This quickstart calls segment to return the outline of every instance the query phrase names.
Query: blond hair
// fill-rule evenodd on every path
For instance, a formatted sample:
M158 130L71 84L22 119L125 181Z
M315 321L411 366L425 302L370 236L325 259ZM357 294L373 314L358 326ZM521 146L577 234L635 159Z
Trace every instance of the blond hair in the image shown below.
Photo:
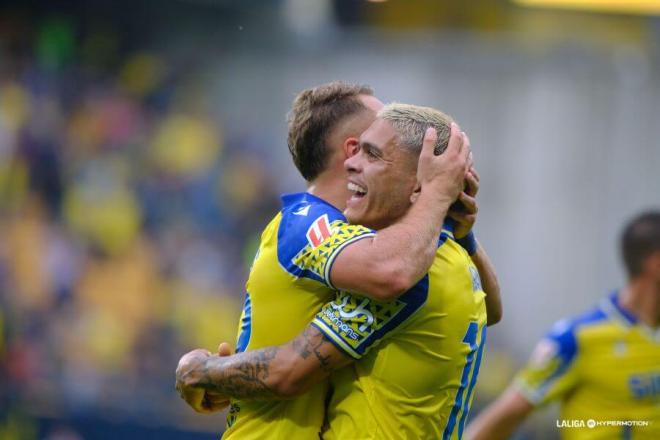
M409 149L413 152L419 154L421 150L424 136L427 128L432 127L436 129L437 133L437 141L434 150L435 154L440 154L446 149L450 134L450 124L454 121L451 117L433 108L399 103L394 102L387 105L379 111L378 117L389 122L395 129L399 137L399 145Z

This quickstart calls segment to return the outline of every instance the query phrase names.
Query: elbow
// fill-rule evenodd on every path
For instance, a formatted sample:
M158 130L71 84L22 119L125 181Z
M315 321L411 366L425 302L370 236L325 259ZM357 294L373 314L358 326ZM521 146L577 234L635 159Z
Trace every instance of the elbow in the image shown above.
M411 282L404 276L396 274L391 274L380 279L378 284L371 293L371 297L377 301L385 302L388 301L392 301L396 299L400 296L415 283Z
M502 318L502 314L500 313L496 315L495 314L489 315L488 314L487 321L487 326L491 326L496 324L500 322Z
M418 280L414 279L414 275L406 271L402 268L392 268L390 269L380 270L380 276L372 294L372 298L378 301L391 301L396 299L412 287Z
M494 310L488 310L487 313L487 326L491 326L498 323L502 320L503 315L503 311L501 306Z

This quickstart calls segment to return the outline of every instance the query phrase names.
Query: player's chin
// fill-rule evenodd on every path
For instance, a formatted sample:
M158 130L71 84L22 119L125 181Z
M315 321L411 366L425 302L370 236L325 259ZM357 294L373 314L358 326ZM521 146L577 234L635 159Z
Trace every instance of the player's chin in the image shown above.
M365 208L366 204L364 198L352 198L347 201L346 208L344 214L349 222L355 224L360 224L364 220L365 216Z
M359 210L348 208L344 211L344 214L350 224L360 224L364 216L360 214Z

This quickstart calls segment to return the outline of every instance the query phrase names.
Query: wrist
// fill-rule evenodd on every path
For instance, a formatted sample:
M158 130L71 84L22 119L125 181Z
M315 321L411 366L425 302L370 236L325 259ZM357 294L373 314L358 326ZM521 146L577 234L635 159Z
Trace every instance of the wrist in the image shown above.
M461 238L455 241L464 248L468 254L468 255L473 256L477 251L478 246L476 238L474 232L470 231L468 234Z
M419 195L415 203L423 205L429 209L436 209L440 212L446 212L449 208L451 204L456 200L449 195L441 192L434 191L430 188L426 188L426 190L422 187L420 191Z

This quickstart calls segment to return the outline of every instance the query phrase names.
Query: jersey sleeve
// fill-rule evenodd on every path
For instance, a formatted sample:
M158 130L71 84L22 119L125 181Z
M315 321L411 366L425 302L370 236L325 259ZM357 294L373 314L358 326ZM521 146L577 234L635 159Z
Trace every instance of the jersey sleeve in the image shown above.
M560 321L553 328L547 336L538 343L527 364L516 377L515 382L518 389L532 405L542 405L560 398L573 389L578 381L578 371L576 365L578 350L575 332L575 328L566 321Z
M331 288L335 289L330 280L330 273L333 264L338 255L350 244L368 237L372 237L377 234L372 230L363 226L348 224L344 219L340 218L333 220L327 215L322 215L312 222L304 233L305 241L298 251L288 262L289 267L302 276L319 280Z
M339 290L334 301L327 303L316 316L311 323L330 341L342 352L355 359L359 359L384 339L394 334L423 306L428 296L428 275L416 285L396 300L385 302L381 302Z

